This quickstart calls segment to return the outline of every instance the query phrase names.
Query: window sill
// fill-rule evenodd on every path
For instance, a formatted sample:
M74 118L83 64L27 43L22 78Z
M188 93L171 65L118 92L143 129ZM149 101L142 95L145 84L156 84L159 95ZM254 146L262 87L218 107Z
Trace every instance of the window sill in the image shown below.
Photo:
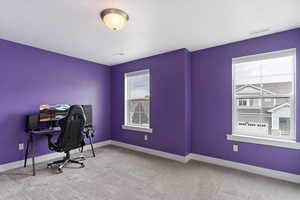
M126 125L122 125L122 129L128 130L141 132L152 133L152 129L150 128L145 128L133 126Z
M248 136L232 134L228 134L227 136L227 140L234 141L250 143L266 145L279 147L293 149L300 149L300 143L295 142L297 141L285 140L269 138L264 138L252 136Z

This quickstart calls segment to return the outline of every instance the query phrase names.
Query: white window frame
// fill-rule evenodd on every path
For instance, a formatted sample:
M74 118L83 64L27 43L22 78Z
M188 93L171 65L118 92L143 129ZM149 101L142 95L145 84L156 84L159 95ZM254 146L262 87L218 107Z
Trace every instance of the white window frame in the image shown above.
M125 73L124 76L124 124L122 125L122 129L123 129L140 132L152 133L152 128L150 128L150 122L151 124L150 117L151 113L150 110L152 109L149 109L149 127L136 126L129 124L128 123L127 113L128 109L127 108L128 92L127 81L127 77L141 74L148 73L149 73L149 75L150 76L150 71L149 69L144 69L146 70L142 70L131 72ZM151 106L151 89L150 87L149 89L149 106ZM149 82L149 88L150 86L150 84L150 83ZM149 78L149 81L150 82L150 77Z
M296 49L294 48L280 51L276 51L268 53L254 55L236 58L232 58L232 133L227 135L227 139L233 141L249 142L252 143L268 145L277 146L295 149L300 149L300 143L296 143L296 66L297 68L296 61ZM235 86L235 64L240 63L261 60L272 58L282 57L284 56L293 56L294 59L293 68L292 92L290 100L291 118L290 137L286 137L286 138L270 136L263 137L259 136L253 136L245 134L242 134L236 131L236 110L238 106L236 105Z

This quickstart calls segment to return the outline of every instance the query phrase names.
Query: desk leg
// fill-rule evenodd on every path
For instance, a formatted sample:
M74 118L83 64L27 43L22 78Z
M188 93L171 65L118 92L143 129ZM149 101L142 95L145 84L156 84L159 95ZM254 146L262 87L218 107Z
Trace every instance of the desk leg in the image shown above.
M31 140L30 138L31 142L31 147L32 161L33 172L33 176L37 175L36 174L35 163L35 146L34 141L32 135L31 136Z
M95 154L92 141L91 136L89 134L89 139L92 151L93 155L94 158L95 156Z
M24 168L26 168L27 164L28 152L29 152L30 138L32 136L29 135L27 139L26 149L25 154L24 164Z

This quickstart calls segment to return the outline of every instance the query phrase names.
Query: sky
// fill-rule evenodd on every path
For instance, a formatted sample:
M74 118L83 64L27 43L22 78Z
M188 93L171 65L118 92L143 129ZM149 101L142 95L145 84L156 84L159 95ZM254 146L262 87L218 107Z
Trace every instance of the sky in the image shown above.
M143 74L134 76L128 78L127 86L128 88L127 94L129 99L132 99L145 98L145 96L149 96L150 91L149 82L149 74Z
M263 83L286 82L291 82L293 79L294 70L293 63L293 55L284 57L268 59L260 61L254 61L242 63L235 64L233 68L235 71L234 73L235 83L239 85L242 84L254 84Z
M294 70L293 63L293 56L282 57L269 59L258 61L254 61L235 64L233 69L235 70L234 72L235 84L239 85L242 84L253 84L266 83L287 82L291 82L293 79ZM127 83L128 89L127 94L129 99L145 98L145 96L149 96L150 91L149 82L149 73L138 75L128 77Z

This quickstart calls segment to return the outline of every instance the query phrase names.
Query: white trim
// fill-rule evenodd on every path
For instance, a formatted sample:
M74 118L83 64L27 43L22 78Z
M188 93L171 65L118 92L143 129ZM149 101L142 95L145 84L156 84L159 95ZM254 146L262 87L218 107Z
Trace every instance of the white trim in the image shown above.
M187 163L189 160L187 156L183 156L171 153L169 153L157 150L152 149L139 146L125 143L116 141L112 141L112 145L128 149L136 151L141 152L152 155L168 159L177 161L183 163Z
M252 173L272 178L286 181L300 184L300 175L279 171L251 165L241 163L232 161L225 160L217 158L202 155L198 154L192 154L194 153L190 154L190 158L193 160L199 161L216 165L229 168L235 169Z
M259 175L273 178L286 181L300 184L300 175L279 171L261 167L259 167L252 165L245 164L237 162L225 160L217 158L191 153L185 156L175 155L177 154L168 153L143 147L138 146L125 143L116 141L112 141L111 143L112 145L140 152L168 159L177 161L182 163L186 163L192 160L208 163L220 166L239 170L248 172Z
M127 110L128 112L127 106L128 96L127 79L128 77L143 74L148 73L149 75L149 103L151 103L151 96L150 79L150 69L144 69L142 70L135 71L131 72L128 72L124 74L124 124L127 124L128 122L128 115ZM124 125L122 127L123 129L142 131L144 130L135 130L130 127L132 126ZM149 122L150 124L150 119L151 111L149 108ZM148 132L146 131L144 131L144 132ZM150 104L149 105L150 107ZM151 131L152 133L152 130ZM124 126L124 128L123 127Z
M128 130L141 132L152 133L152 128L140 127L126 125L122 125L122 129Z
M146 73L150 73L150 69L145 69L141 70L129 72L126 72L125 75L126 77L131 76L139 75L142 74Z
M193 160L212 164L224 167L235 169L252 173L272 178L286 181L300 184L300 175L269 169L255 166L241 163L232 161L225 160L198 154L191 153L185 156L174 154L143 147L138 146L116 141L110 140L99 142L94 144L95 148L111 145L132 150L145 153L156 156L168 159L177 161L182 163L186 163L190 160ZM0 172L16 168L23 167L24 160L18 161L6 164L0 165ZM62 156L62 153L53 153L45 155L36 157L36 163L38 163L46 161L57 158ZM85 151L90 149L90 145L86 145ZM29 159L27 164L31 164L31 159Z
M232 63L231 70L232 78L231 82L232 86L231 88L232 88L231 98L232 106L231 112L232 120L231 125L233 133L234 132L236 128L236 110L238 106L236 102L236 96L235 79L235 63L234 65L233 60L232 58L232 62L231 65Z
M112 140L106 140L104 141L98 142L93 144L94 149L95 148L98 148L110 145L112 144ZM91 150L91 146L88 144L86 144L84 148L84 151L89 150Z
M260 60L264 60L273 58L289 56L296 54L296 48L293 48L289 49L281 50L277 51L273 51L265 53L250 55L241 57L233 58L232 57L232 61L234 64L248 62Z
M235 58L232 58L232 112L232 132L236 133L236 118L237 120L236 112L237 108L236 99L235 76L235 64L240 63L252 61L263 60L287 56L293 56L294 63L293 64L293 70L292 93L290 96L291 116L290 125L290 137L289 135L288 139L295 140L296 138L296 104L297 104L296 99L297 96L296 91L296 87L297 79L296 81L297 69L296 57L297 52L295 47L291 49L287 49L278 51L273 51L266 53L258 54ZM270 136L270 137L275 138L277 137L274 137Z
M293 149L300 149L300 144L293 140L286 140L270 138L266 138L251 136L242 135L232 134L228 134L227 136L227 140L233 141L250 143L266 145L279 147Z
M25 166L24 165L24 160L20 160L18 161L12 162L0 165L0 172L2 172L13 169L21 167ZM63 156L63 153L51 153L44 155L35 157L35 162L36 164L39 163L54 159ZM32 163L32 159L30 158L28 158L27 163L27 165L31 165Z
M292 134L294 139L296 140L297 134L297 129L296 125L297 119L297 95L296 91L297 79L297 62L296 64L297 57L297 53L296 49L292 49L294 50L293 55L294 65L294 69L292 89L293 93L291 96L291 100L290 104L292 113L291 116L291 134Z
M128 93L127 88L127 76L125 72L124 77L124 123L127 123L128 119L127 118L127 108L128 106L127 103L128 105L127 100Z
M37 156L35 158L35 162L36 164L54 159L63 157L64 155L63 153L59 153L55 152L56 153L50 153L45 155ZM0 165L0 172L2 172L13 169L23 167L24 165L24 160L20 160L18 161L12 162ZM111 144L111 140L106 140L108 141L105 141L94 143L94 148L96 148L106 146ZM28 158L27 162L27 166L30 165L32 165L32 159L30 158ZM90 150L91 148L89 144L87 144L84 149L84 151ZM76 151L76 150L71 151L71 153L77 152Z

